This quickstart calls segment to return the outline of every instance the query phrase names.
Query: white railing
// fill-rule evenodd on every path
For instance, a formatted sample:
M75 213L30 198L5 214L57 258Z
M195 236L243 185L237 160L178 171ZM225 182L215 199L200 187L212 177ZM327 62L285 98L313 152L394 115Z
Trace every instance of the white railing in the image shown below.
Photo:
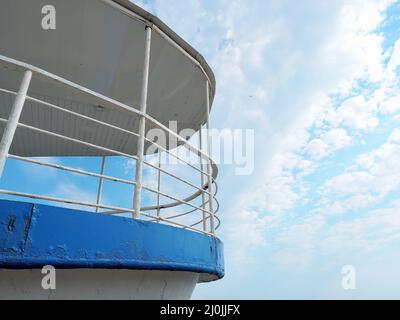
M0 145L0 177L7 159L55 169L75 174L98 179L98 184L96 201L90 202L76 200L48 195L29 193L13 190L0 189L0 194L82 206L91 208L100 214L131 214L134 219L142 218L157 223L164 223L214 236L220 224L217 214L219 207L216 197L217 187L215 180L218 172L216 165L208 155L210 151L209 137L207 133L207 153L202 151L201 133L200 135L199 149L146 113L146 105L148 73L148 59L150 47L148 48L144 65L143 86L141 104L141 111L55 75L25 63L0 55L0 73L4 68L24 75L18 91L0 88L0 94L15 98L8 118L0 118L0 122L4 123L5 127ZM135 138L138 142L137 154L131 154L102 145L79 139L22 122L20 118L23 110L30 107L25 101L29 101L43 108L67 114L72 118L78 118ZM102 158L100 173L93 172L43 160L38 158L26 157L9 153L16 130L27 130L96 150ZM140 120L139 132L133 132L102 120L97 119L40 98L28 95L29 86L32 78L39 81L46 81L90 99L116 113L122 113ZM104 181L110 181L134 187L133 207L116 206L101 203ZM185 148L198 159L199 167L182 157L178 154L155 142L145 136L145 123L148 123L178 140L181 148ZM113 155L132 160L136 163L135 179L123 178L104 174L106 158ZM162 167L161 158L161 152L176 159L180 163L190 168L191 172L196 173L199 184L194 183L176 173ZM181 198L176 195L161 191L161 178L164 174L191 189L195 189L188 196ZM144 166L157 171L157 188L151 187L144 184L142 174ZM151 144L158 148L159 158L156 164L146 160L144 153L144 143ZM142 189L156 195L156 202L144 205L141 197ZM147 45L151 43L151 29L147 28ZM209 101L209 86L207 81L206 89L207 101ZM207 105L207 129L209 125L209 105ZM177 209L171 214L164 214L168 209ZM161 199L168 199L167 203L161 203ZM186 208L182 213L182 208Z

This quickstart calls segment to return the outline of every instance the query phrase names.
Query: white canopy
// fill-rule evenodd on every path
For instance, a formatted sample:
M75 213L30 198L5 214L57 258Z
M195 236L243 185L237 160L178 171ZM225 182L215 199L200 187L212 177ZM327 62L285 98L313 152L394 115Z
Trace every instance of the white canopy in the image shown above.
M199 54L157 18L126 0L2 0L0 12L0 54L37 67L137 109L139 105L144 57L146 24L154 24L151 47L150 70L147 113L166 126L170 120L177 120L178 129L189 128L196 130L206 121L206 80L210 82L211 102L215 91L215 80L211 69ZM95 144L113 148L122 152L133 153L136 149L136 138L104 127L40 105L31 101L27 101L22 115L21 122ZM105 107L92 100L63 88L34 78L27 94L134 132L138 132L138 118ZM18 129L10 153L28 156L100 155L101 152L24 129ZM0 72L0 88L17 91L21 80L21 73L2 68ZM46 30L42 28L42 7L50 4L56 8L56 30ZM0 92L0 117L7 118L14 97ZM0 123L0 134L4 128L4 123ZM153 127L148 122L146 130Z

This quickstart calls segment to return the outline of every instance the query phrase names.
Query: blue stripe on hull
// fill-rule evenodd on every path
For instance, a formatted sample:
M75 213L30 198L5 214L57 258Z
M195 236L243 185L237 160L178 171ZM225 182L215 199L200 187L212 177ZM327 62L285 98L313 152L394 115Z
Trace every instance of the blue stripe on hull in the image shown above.
M223 245L221 241L212 237L186 230L164 225L130 219L91 213L71 209L12 201L0 200L0 267L20 269L31 268L39 268L49 264L59 268L110 268L171 270L188 271L212 275L211 280L222 278L224 274Z

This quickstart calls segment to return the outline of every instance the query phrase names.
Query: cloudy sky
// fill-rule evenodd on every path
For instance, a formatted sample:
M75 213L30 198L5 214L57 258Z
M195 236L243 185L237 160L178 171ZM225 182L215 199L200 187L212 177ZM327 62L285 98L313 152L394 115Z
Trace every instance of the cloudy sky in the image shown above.
M251 175L238 176L234 165L221 165L218 179L221 226L218 235L225 244L226 276L222 281L197 286L193 299L251 299L400 298L400 23L400 3L390 0L185 0L135 0L134 2L156 15L202 53L214 70L217 81L217 93L212 112L212 126L221 129L253 129L255 136L254 170ZM9 160L0 187L30 193L32 188L48 195L87 201L95 201L98 182L60 172L29 166ZM132 203L132 190L105 184L103 203L130 207ZM101 163L82 159L47 159L97 173ZM105 174L133 178L134 168L131 163L116 158L107 160L107 168L119 168L124 172ZM356 272L356 290L342 289L342 266L352 266ZM170 192L180 193L175 186ZM155 179L145 172L145 178Z
M400 98L399 83L400 47L400 4L390 0L278 1L212 0L141 0L134 1L162 19L204 55L215 72L217 80L217 94L212 113L213 126L220 128L253 128L255 132L255 170L251 176L235 176L233 166L222 166L219 179L222 227L219 234L225 243L226 277L220 282L199 286L193 298L267 299L277 298L400 298L400 292L400 135ZM345 265L353 265L357 273L356 290L343 290L341 269Z

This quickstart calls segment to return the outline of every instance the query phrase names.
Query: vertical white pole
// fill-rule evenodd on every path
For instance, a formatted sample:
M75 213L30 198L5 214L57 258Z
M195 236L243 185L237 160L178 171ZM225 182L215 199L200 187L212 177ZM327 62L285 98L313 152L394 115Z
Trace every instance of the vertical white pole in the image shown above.
M27 91L28 91L32 76L32 71L26 70L23 77L20 87L13 104L8 120L6 124L0 144L0 178L3 172L6 160L8 156L9 152L18 124L23 108L26 99Z
M214 215L213 206L213 190L212 185L213 181L212 174L212 168L211 159L210 159L207 164L208 170L207 169L208 175L208 181L209 203L209 211L211 212L210 217L210 230L213 235L215 235ZM209 86L209 82L207 79L206 84L206 102L207 114L206 112L207 120L206 124L207 140L207 152L209 157L211 158L211 148L210 125L210 105Z
M205 203L205 194L203 189L201 193L201 194L203 214L203 231L207 231L207 216L205 210L206 210ZM201 188L205 187L204 186L204 174L203 176L204 169L203 158L200 156L201 183ZM202 129L200 126L199 135L199 148L202 152L203 151L202 140Z
M159 149L159 154L158 171L157 194L157 221L159 224L160 220L160 198L161 180L161 152Z
M135 179L134 206L135 213L134 214L134 218L140 218L141 199L142 183L142 175L143 159L144 151L145 129L145 117L141 116L139 121L139 133L137 149L136 174ZM152 30L150 26L146 26L146 36L145 53L143 73L142 84L140 107L140 110L142 113L146 113L147 106L148 86L149 72L150 58L151 40Z
M97 197L96 204L99 204L102 192L103 186L103 177L101 177L99 179L99 183ZM103 176L104 174L105 163L106 157L104 156L102 157L101 168L101 175ZM97 205L96 210L96 214L97 212L98 214L99 208Z

